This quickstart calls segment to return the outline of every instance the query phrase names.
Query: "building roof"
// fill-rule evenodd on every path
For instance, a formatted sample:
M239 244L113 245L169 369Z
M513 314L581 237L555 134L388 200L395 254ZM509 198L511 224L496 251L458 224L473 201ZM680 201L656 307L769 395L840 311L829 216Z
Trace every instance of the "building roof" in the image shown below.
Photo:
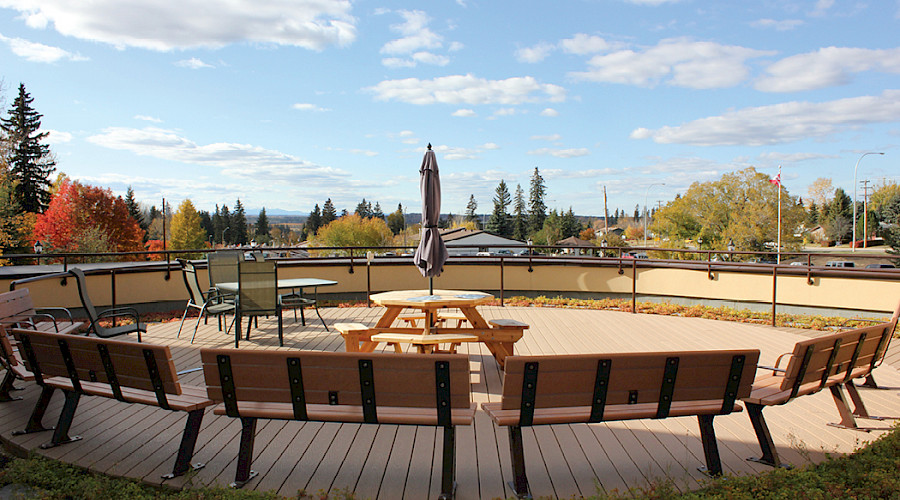
M585 240L573 236L556 242L555 245L562 246L585 247L596 247L596 245L589 241Z

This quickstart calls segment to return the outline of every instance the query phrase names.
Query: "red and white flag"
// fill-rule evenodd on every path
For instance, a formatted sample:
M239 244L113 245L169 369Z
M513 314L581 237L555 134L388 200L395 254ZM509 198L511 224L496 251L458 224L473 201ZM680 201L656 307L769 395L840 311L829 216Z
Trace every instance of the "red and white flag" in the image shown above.
M770 179L770 183L772 183L779 187L781 186L781 178L780 180L781 173L779 172L774 178Z

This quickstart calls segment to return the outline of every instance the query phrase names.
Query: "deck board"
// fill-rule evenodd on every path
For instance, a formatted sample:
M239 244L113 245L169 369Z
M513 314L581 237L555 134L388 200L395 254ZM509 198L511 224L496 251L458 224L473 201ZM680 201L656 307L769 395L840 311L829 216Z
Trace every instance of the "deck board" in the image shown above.
M253 467L260 475L244 487L294 497L299 492L350 490L359 498L386 499L435 497L440 487L440 462L443 433L434 427L291 422L259 420ZM666 477L681 491L700 486L706 479L696 468L705 464L696 417L524 428L523 433L529 482L535 496L572 497L643 486ZM516 354L532 354L760 348L760 364L771 364L798 341L817 332L701 319L591 310L486 306L479 308L486 319L511 318L531 325L515 348ZM34 383L18 382L24 401L0 404L0 436L13 446L104 472L161 484L160 476L170 471L187 415L95 397L82 397L71 432L85 436L82 441L42 451L36 448L51 438L49 432L13 437L10 432L23 427L41 390ZM827 390L764 411L782 459L797 465L825 460L826 453L847 453L881 434L857 432L824 425L840 419ZM479 410L473 426L457 428L457 498L465 499L512 496L507 428L498 428ZM206 411L193 461L207 463L196 475L167 481L170 486L225 485L233 481L240 430L240 421ZM235 333L218 332L216 320L201 324L194 344L189 343L194 323L189 319L177 340L179 321L151 324L146 341L169 345L178 371L200 366L199 347L231 347ZM746 411L714 419L723 466L727 474L756 474L770 469L744 459L760 454ZM470 343L459 347L471 359L473 402L499 401L503 373L484 344ZM337 332L325 330L314 313L305 326L286 313L284 323L285 348L343 352L343 340ZM894 348L874 377L889 390L859 389L871 414L900 415L900 373L890 360L900 363L900 348ZM327 323L352 322L374 325L383 308L322 308ZM260 318L259 328L253 328L250 341L241 340L241 349L278 349L276 320ZM62 406L62 394L54 395L43 424L53 426ZM202 371L183 375L182 384L203 385ZM889 423L860 421L861 425L887 427Z

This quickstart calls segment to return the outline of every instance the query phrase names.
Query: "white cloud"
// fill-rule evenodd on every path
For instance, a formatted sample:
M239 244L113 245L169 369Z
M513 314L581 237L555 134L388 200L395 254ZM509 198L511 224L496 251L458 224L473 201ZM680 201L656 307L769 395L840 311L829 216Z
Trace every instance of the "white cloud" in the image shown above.
M834 6L836 0L817 0L814 9L810 14L810 16L815 17L820 17L825 15L830 8Z
M409 56L407 57L390 57L382 59L382 64L392 68L415 67L418 63L442 66L449 64L449 57L433 53L432 50L443 48L443 37L433 32L428 26L431 20L425 12L417 10L409 11L400 9L399 13L404 19L403 23L392 25L389 29L403 36L387 42L379 52L393 56ZM451 50L459 50L462 45L457 43L451 44Z
M50 129L52 130L48 130L49 134L46 139L47 143L51 145L66 143L70 142L73 137L71 133L58 131Z
M140 129L117 127L107 128L102 134L89 137L88 141L99 146L119 150L125 150L143 156L147 156L177 162L217 168L221 168L223 173L232 177L253 180L265 179L266 182L281 181L325 182L339 180L348 174L338 169L317 165L287 154L250 145L233 143L216 143L200 145L178 135L175 131L151 127Z
M244 41L301 47L319 51L330 45L346 46L356 39L356 19L351 15L352 5L351 0L237 0L217 3L213 9L207 0L183 0L176 2L149 2L145 0L96 0L89 2L65 0L0 0L0 6L20 11L28 27L43 28L50 26L63 35L110 44L120 48L135 47L161 51L199 47L217 48Z
M784 20L760 19L749 24L753 27L764 29L773 29L777 31L790 31L804 24L804 20L790 19Z
M658 44L643 51L623 50L596 56L588 61L589 70L569 74L577 80L626 84L650 87L662 82L674 86L701 89L722 88L736 86L748 78L749 70L744 61L774 53L770 51L762 51L736 46L723 45L712 42L701 42L683 38L661 40Z
M386 80L366 89L374 93L377 99L387 101L397 101L420 105L440 103L457 105L461 104L476 105L490 104L511 105L542 101L565 102L566 90L558 85L538 83L533 77L514 77L503 80L487 80L468 74L440 77L430 80L411 78L396 80Z
M18 38L9 38L0 34L0 42L6 43L14 54L31 62L48 63L54 63L62 60L66 60L79 62L88 60L87 58L67 51L63 49L34 42Z
M829 155L817 153L784 153L771 152L767 153L759 154L759 159L766 162L777 163L796 163L806 161L829 159L839 159L840 155Z
M816 103L794 101L773 105L741 109L718 116L700 119L678 126L668 126L654 130L639 128L630 133L633 139L652 139L658 143L692 144L705 146L724 145L738 145L755 146L785 143L811 138L826 136L874 123L894 123L900 121L900 90L886 90L879 96L866 96Z
M579 33L572 36L572 38L560 40L559 47L565 52L578 55L586 55L609 51L618 48L619 44L615 43L611 43L601 37Z
M195 58L189 58L191 59L182 60L175 62L176 66L192 69L214 68L214 66L210 64L206 63L199 59Z
M493 116L513 116L517 114L517 110L514 108L503 108L496 110L493 114Z
M158 118L145 115L135 115L133 118L137 120L146 121L156 123L162 123L163 120Z
M540 148L528 152L529 155L541 155L539 156L547 155L562 158L571 158L587 156L591 152L586 148L573 148L567 149L545 148Z
M330 111L330 110L311 103L296 103L292 105L293 109L301 111L321 112Z
M542 61L555 49L554 45L545 42L541 42L531 47L521 48L516 51L516 58L519 62L530 63L537 63Z
M457 117L472 117L477 116L475 111L471 109L459 109L452 113L452 116Z
M556 110L552 108L546 108L542 111L541 111L540 115L546 117L555 117L559 116L559 112Z
M536 140L547 141L552 142L561 140L562 136L559 134L553 134L549 135L534 135L529 138L532 140Z
M774 63L766 69L766 75L758 80L755 86L759 90L769 92L788 92L817 89L849 83L852 74L867 71L879 71L900 75L900 48L878 50L872 49L833 47L826 47L813 52L790 56Z

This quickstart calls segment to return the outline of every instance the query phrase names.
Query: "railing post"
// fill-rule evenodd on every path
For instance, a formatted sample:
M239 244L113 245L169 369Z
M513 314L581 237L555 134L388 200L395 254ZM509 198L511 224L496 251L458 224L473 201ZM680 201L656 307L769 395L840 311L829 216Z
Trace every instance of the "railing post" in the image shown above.
M636 268L637 258L632 261L632 313L636 315Z
M111 299L112 301L111 308L116 309L116 270L112 268L110 272L111 280ZM112 327L116 327L116 316L112 316Z
M354 274L353 255L353 248L349 246L349 274Z
M773 266L773 273L772 280L773 278L772 287L772 307L771 322L771 326L776 326L776 313L777 291L777 266Z
M504 278L505 276L504 257L500 255L500 304L502 308L504 305Z
M367 272L367 294L366 292L367 300L367 308L371 308L371 298L370 300L371 292L371 284L370 271L371 263L367 260L366 268Z

